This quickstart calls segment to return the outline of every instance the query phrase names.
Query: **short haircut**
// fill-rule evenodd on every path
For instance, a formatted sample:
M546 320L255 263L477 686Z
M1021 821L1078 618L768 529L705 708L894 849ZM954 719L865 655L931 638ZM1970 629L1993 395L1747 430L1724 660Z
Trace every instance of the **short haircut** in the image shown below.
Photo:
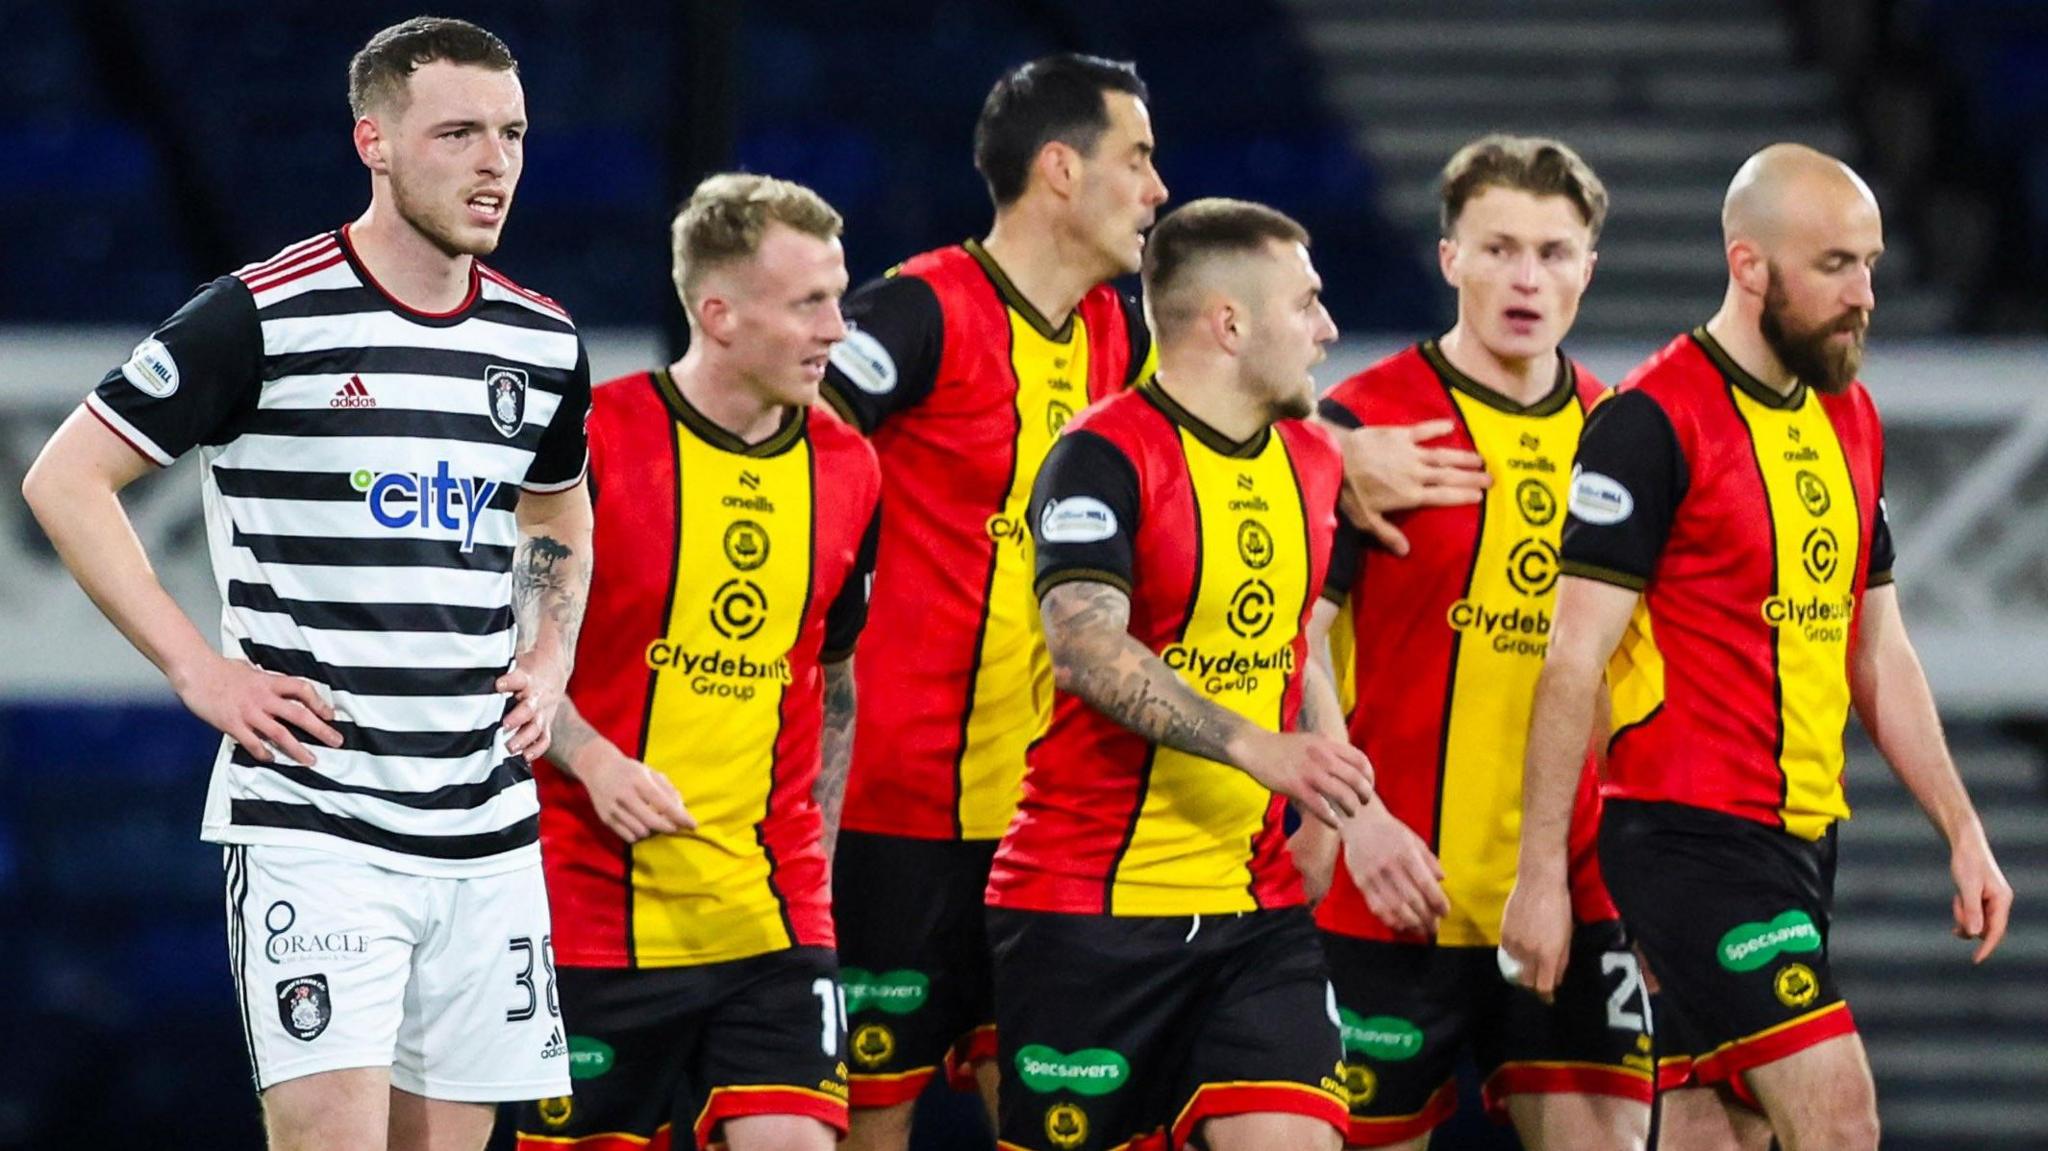
M372 107L394 100L403 109L407 83L416 68L439 61L517 73L517 63L507 46L495 34L461 19L421 16L387 27L374 35L349 64L349 103L354 118L364 118Z
M679 210L671 225L672 279L687 310L694 290L707 272L722 265L749 258L757 252L770 225L778 223L819 239L835 239L842 233L843 217L815 191L795 182L750 173L720 173L702 180Z
M1182 298L1196 267L1218 257L1262 254L1272 243L1310 245L1308 230L1292 218L1266 205L1227 198L1197 199L1167 214L1152 228L1145 246L1141 275L1146 305L1156 331L1177 327L1193 316L1192 301Z
M974 131L974 161L998 209L1014 203L1025 191L1033 162L1046 143L1058 141L1089 155L1110 123L1105 93L1124 92L1144 102L1149 95L1133 64L1069 52L1037 58L1005 74L987 95Z
M1571 147L1553 138L1491 134L1472 141L1457 151L1444 168L1441 179L1441 235L1450 240L1466 203L1488 188L1499 187L1526 192L1536 197L1563 196L1573 204L1597 243L1608 210L1608 193L1597 175Z

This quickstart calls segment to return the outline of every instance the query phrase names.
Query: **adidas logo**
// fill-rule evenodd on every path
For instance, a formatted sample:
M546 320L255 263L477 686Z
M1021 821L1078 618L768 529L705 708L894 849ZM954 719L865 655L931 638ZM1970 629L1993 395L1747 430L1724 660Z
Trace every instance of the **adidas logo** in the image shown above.
M541 1058L545 1060L566 1056L568 1050L559 1026L552 1028L550 1037L541 1052Z
M330 407L340 409L370 409L377 407L376 400L360 377L352 375L330 400Z

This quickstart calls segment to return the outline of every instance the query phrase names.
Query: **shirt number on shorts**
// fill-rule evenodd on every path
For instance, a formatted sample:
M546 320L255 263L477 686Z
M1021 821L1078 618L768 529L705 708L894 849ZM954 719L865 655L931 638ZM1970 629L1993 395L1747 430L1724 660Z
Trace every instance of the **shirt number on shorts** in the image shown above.
M848 1027L843 993L833 979L820 977L812 983L812 992L819 998L821 1007L821 1045L824 1055L830 1058L838 1058L839 1035Z
M1617 971L1621 973L1607 999L1607 1023L1610 1028L1647 1034L1652 1032L1647 1005L1647 993L1635 955L1628 951L1609 951L1602 954L1601 964L1604 976L1612 977ZM1632 1002L1637 1009L1631 1009Z
M515 977L515 983L524 992L525 1000L521 1006L507 1010L507 1022L523 1021L535 1017L543 997L534 980L537 953L545 974L545 1005L550 1016L559 1017L555 967L552 954L551 935L541 937L538 948L531 937L514 938L509 941L508 950L523 957L523 968Z

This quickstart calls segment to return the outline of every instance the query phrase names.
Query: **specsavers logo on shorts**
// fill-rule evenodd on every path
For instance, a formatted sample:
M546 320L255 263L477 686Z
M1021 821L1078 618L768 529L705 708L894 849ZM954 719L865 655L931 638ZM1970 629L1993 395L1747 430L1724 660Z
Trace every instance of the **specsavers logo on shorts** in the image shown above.
M871 1009L894 1015L909 1014L924 1006L929 997L929 977L915 970L903 969L889 971L878 974L854 967L842 967L841 978L846 1011L851 1014Z
M393 531L412 530L426 536L439 531L460 531L462 553L474 551L476 528L500 486L497 481L478 477L453 477L448 461L440 461L433 473L379 472L360 468L350 475L352 487L365 495L367 506L378 525Z
M1032 1092L1046 1094L1064 1090L1082 1096L1101 1096L1119 1090L1130 1077L1130 1064L1119 1052L1104 1048L1087 1048L1065 1055L1053 1047L1033 1044L1022 1047L1015 1059L1020 1081Z
M1340 1025L1344 1050L1385 1062L1398 1062L1413 1058L1421 1052L1423 1044L1423 1032L1411 1022L1397 1017L1381 1015L1362 1017L1348 1009L1341 1009Z
M592 1037L571 1034L568 1039L568 1047L571 1078L579 1080L600 1077L610 1070L615 1059L615 1050L603 1041Z
M1794 909L1782 913L1767 923L1754 922L1741 924L1724 934L1717 947L1717 959L1725 969L1736 972L1754 971L1769 965L1780 953L1808 953L1818 951L1823 943L1813 920L1804 912Z

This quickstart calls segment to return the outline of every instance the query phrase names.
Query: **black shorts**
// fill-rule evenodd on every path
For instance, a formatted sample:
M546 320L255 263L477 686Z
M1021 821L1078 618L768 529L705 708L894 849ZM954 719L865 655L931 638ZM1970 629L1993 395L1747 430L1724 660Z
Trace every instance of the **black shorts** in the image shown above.
M1504 1122L1507 1097L1517 1094L1597 1094L1651 1102L1655 1090L1647 992L1619 920L1576 927L1564 981L1551 1004L1503 979L1492 947L1447 947L1363 939L1327 932L1323 936L1343 1029L1346 1089L1352 1109L1347 1146L1372 1147L1404 1142L1433 1130L1457 1108L1455 1068L1468 1049L1485 1079L1482 1097L1490 1115Z
M1201 917L1116 917L988 909L995 964L1002 1077L999 1135L1003 1148L1068 1151L1120 1148L1128 1144L1184 1146L1203 1119L1246 1113L1283 1112L1311 1115L1342 1131L1346 1115L1336 1075L1340 1046L1326 968L1311 918L1303 907Z
M1658 1047L1667 1056L1689 1057L1691 1078L1702 1084L1729 1082L1741 1092L1740 1074L1854 1030L1852 1017L1836 986L1827 955L1835 861L1835 832L1811 842L1742 817L1679 803L1608 800L1601 816L1599 858L1611 895L1659 982Z
M844 831L838 837L833 870L833 905L851 1041L851 1095L853 1107L885 1107L915 1099L942 1066L957 1089L973 1090L972 1062L995 1057L994 1012L983 899L997 842L926 840Z
M799 948L698 967L632 969L561 967L556 975L567 1031L573 1095L522 1104L516 1126L524 1151L552 1151L566 1142L609 1134L646 1142L666 1128L673 1147L709 1147L724 1120L751 1115L808 1115L842 1133L847 1129L846 1038L833 955L827 948Z

